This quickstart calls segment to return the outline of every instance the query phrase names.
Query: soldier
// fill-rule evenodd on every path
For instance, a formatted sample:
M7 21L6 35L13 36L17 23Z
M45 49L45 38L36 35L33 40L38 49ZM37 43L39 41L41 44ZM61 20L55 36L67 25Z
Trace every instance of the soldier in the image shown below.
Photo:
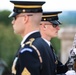
M12 74L15 75L40 75L40 65L41 65L38 54L37 53L34 49L34 48L30 46L28 41L31 40L29 41L33 41L33 39L35 39L39 37L40 37L39 28L40 23L42 15L42 5L46 2L42 1L33 1L17 0L18 1L14 0L9 1L12 2L14 5L13 13L9 15L9 17L13 17L13 21L12 21L14 32L21 35L23 39L21 43L21 45L19 49L13 62L12 69Z
M61 75L65 75L66 72L66 75L69 75L70 72L71 74L72 75L76 74L73 72L75 71L70 70L72 71L68 71L68 67L67 64L63 65L58 59L55 53L51 43L50 44L50 40L58 35L58 32L60 29L59 25L61 24L59 21L58 14L62 12L58 11L60 12L44 12L42 18L40 25L40 28L41 38L37 40L41 42L41 44L46 46L46 48L45 48L48 54L47 53L45 57L44 55L44 59L47 55L47 58L48 56L46 64L50 65L45 67L48 68L48 73L47 71L48 74L46 75L57 75L55 74ZM50 62L50 63L47 62L51 61Z
M41 38L36 39L33 44L34 46L35 44L35 48L36 46L39 51L40 51L42 60L43 61L42 64L42 68L41 72L42 70L42 75L56 75L57 73L60 74L58 73L63 73L67 71L68 70L66 65L65 64L63 68L62 66L62 70L61 69L62 63L58 61L56 56L55 55L54 51L53 50L52 44L50 42L51 38L52 38L56 37L60 28L59 25L61 24L58 20L58 14L62 12L46 12L44 13L43 14L42 19L40 24L40 28ZM56 66L59 65L60 65L60 66ZM36 44L35 42L36 40Z

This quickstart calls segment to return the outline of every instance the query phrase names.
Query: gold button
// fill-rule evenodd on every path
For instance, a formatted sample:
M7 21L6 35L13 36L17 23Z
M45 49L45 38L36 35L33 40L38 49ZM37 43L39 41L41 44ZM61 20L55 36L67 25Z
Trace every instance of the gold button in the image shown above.
M46 18L44 18L44 20L45 22Z
M26 12L25 8L24 10L23 8L22 12Z

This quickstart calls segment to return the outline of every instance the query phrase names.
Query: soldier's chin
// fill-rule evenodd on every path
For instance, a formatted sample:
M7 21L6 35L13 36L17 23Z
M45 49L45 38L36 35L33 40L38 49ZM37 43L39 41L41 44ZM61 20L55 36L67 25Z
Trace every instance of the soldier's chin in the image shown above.
M17 31L14 31L15 34L21 34Z
M51 38L53 38L57 37L57 35L55 35Z
M58 36L54 36L54 38L56 37Z
M14 32L15 34L19 34L15 31Z
M59 35L55 35L54 38L58 36Z
M53 36L57 37L58 35L58 33L57 33Z

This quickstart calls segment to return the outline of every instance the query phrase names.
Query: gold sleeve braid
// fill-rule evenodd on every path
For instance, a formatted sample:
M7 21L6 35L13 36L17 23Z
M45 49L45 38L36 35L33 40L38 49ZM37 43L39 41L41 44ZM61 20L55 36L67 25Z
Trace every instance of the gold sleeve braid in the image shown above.
M40 63L42 63L42 59L39 51L34 45L31 45L32 49L33 47L34 49L37 53L39 57Z

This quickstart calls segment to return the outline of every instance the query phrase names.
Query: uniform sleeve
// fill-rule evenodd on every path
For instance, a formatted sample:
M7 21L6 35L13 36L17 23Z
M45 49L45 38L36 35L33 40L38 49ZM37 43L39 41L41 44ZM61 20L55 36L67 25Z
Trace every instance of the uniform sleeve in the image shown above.
M68 69L67 65L65 64L64 66L58 59L57 70L57 74L60 74L65 73Z
M20 67L21 75L40 75L40 62L37 54L34 49L29 48L25 48L22 50L21 51L19 55L19 59Z

